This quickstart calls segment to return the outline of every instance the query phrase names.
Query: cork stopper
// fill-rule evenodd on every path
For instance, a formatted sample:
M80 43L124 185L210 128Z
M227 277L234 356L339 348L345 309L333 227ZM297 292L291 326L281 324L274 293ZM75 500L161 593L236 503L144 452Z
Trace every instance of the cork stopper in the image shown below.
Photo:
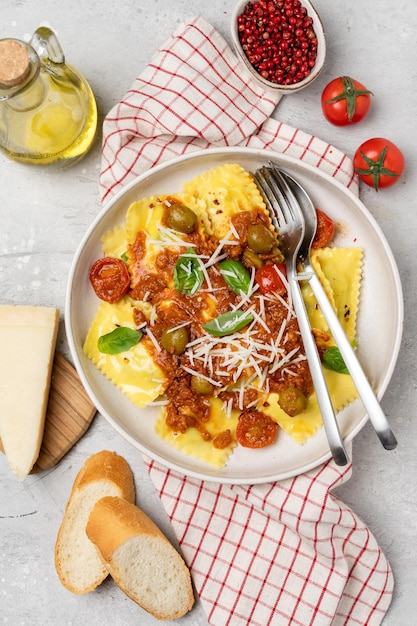
M27 50L25 45L16 40L10 39L4 39L0 41L0 83L7 87L12 87L18 85L23 82L29 73L30 69L30 63Z

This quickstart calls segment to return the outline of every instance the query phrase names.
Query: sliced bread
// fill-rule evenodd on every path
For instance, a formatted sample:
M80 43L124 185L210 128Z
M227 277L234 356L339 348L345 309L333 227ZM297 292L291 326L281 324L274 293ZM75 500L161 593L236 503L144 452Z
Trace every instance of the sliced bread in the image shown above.
M162 620L175 619L181 617L191 609L194 603L194 597L189 570L181 556L154 522L137 506L118 497L107 496L98 501L94 506L87 523L86 531L89 538L97 547L114 581L127 596L156 618Z
M55 567L61 583L70 591L77 594L84 594L93 590L107 577L108 572L95 545L88 538L85 531L88 518L96 502L107 495L118 496L130 502L135 502L135 493L133 476L129 466L123 458L115 453L104 450L97 453L88 458L76 477L71 492L57 537L55 548Z

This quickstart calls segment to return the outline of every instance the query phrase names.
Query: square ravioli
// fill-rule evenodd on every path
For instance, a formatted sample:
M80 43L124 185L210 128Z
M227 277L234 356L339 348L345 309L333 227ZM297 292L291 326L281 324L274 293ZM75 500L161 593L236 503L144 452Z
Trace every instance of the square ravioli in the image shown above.
M277 428L301 444L314 435L322 422L295 314L288 293L279 235L274 230L262 197L251 174L236 164L225 164L212 169L184 183L182 189L170 195L157 195L137 200L128 209L125 222L106 233L102 240L104 256L123 258L130 273L130 290L118 303L101 303L86 338L84 351L102 373L139 407L161 405L154 429L164 440L184 453L217 467L225 465L238 444L257 448L274 442ZM362 252L359 248L326 247L313 251L313 265L350 341L354 343L360 295ZM358 397L350 375L325 369L325 374L336 412ZM303 282L302 290L313 331L322 350L335 344L308 283ZM113 354L103 354L98 346L100 337L109 335L116 328L138 329L141 338L133 346ZM280 402L280 395L289 387L295 387L304 399L303 409L292 415ZM267 442L256 419L257 414L275 435ZM242 441L242 416L250 417L251 425ZM269 291L259 276L269 274L273 284Z

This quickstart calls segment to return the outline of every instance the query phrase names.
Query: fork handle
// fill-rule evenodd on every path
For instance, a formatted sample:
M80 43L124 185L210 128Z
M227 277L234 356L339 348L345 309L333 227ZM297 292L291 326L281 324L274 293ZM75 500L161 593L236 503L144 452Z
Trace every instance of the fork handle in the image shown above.
M397 445L397 441L392 431L385 415L346 335L319 279L311 266L311 275L308 279L313 292L323 315L327 322L335 342L339 349L344 361L374 428L381 442L385 449L390 450L394 449ZM304 268L308 274L310 268L306 265Z
M349 459L341 437L337 421L324 375L320 358L314 338L312 334L310 324L301 291L299 281L291 267L287 267L287 278L290 285L294 308L308 361L313 382L327 438L332 455L336 464L342 466L347 464Z

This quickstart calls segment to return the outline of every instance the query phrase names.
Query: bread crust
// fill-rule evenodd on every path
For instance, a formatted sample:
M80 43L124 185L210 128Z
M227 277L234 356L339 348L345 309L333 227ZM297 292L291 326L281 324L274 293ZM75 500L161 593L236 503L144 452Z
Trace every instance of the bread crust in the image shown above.
M129 466L125 459L114 452L104 450L94 454L87 459L75 478L58 533L55 548L55 569L62 584L70 591L77 594L85 594L96 588L108 575L108 571L96 547L88 538L85 532L85 526L89 515L96 502L107 493L117 493L120 497L131 503L135 503L135 491L133 475ZM80 571L90 580L80 583ZM78 548L80 555L75 557ZM97 493L93 492L97 486Z
M89 484L98 480L104 480L117 484L123 493L123 497L130 502L135 502L135 490L133 476L132 472L126 460L115 452L103 450L90 456L86 461L74 480L70 500L74 493Z
M122 499L111 496L106 496L98 501L94 506L88 520L86 529L87 535L90 539L98 548L105 561L109 561L115 549L134 535L141 533L160 538L163 541L169 543L168 540L156 524L137 506L129 507Z
M87 523L86 532L91 541L96 545L115 583L136 603L160 620L175 619L182 616L190 610L194 603L194 596L189 569L181 556L159 528L139 507L120 498L112 496L107 496L97 501L91 512ZM164 545L171 558L174 558L181 578L181 588L183 599L182 605L164 613L151 609L143 603L128 589L128 585L123 574L121 574L115 555L118 549L131 539L138 536L155 539ZM158 567L164 567L159 562Z

